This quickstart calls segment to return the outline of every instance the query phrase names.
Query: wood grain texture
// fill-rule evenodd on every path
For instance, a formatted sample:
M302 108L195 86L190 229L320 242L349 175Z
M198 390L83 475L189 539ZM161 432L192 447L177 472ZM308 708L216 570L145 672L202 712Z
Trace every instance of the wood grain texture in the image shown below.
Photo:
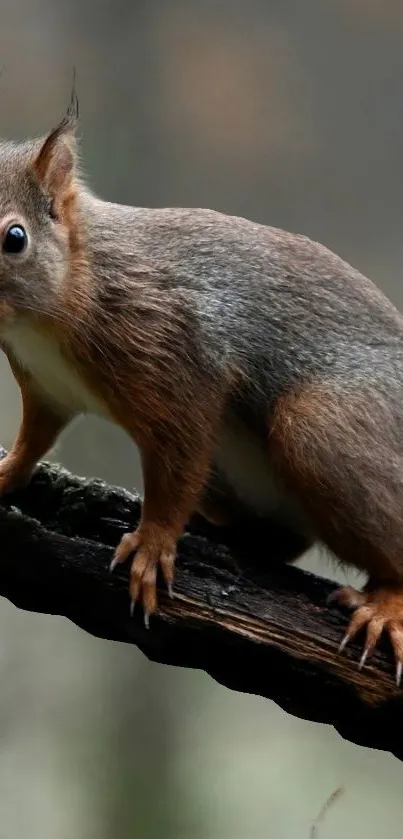
M342 656L337 649L346 625L346 615L336 607L327 607L326 598L335 585L297 568L276 564L263 530L245 545L237 538L232 549L223 532L194 523L180 540L173 601L160 586L160 611L146 631L139 608L129 617L128 569L121 565L111 576L108 569L113 550L123 532L135 526L141 510L141 498L102 482L75 477L57 466L42 463L27 489L11 494L0 508L2 547L0 567L0 593L25 610L62 615L95 636L137 645L149 659L162 663L204 670L227 688L270 698L289 713L305 719L333 725L343 737L355 743L388 751L403 760L403 691L394 685L391 652L382 642L367 667L359 672L360 640L351 644Z

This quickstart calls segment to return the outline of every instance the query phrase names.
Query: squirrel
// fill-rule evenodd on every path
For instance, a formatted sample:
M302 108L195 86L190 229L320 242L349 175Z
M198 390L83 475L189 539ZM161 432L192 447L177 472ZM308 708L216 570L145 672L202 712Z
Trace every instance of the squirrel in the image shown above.
M39 139L0 145L0 341L22 395L22 419L16 441L0 464L0 494L27 483L38 463L76 414L94 412L120 425L139 448L144 481L144 499L138 529L123 536L114 553L111 569L131 558L129 599L142 605L146 626L158 607L156 585L159 568L171 596L177 543L191 517L199 512L216 526L263 518L276 535L287 534L284 560L292 562L316 542L322 544L342 562L367 573L368 581L360 592L346 585L337 590L336 600L353 611L340 650L362 629L366 632L361 668L384 631L390 636L396 662L396 682L401 682L403 658L403 317L373 282L322 245L300 235L208 209L126 207L100 199L86 184L81 171L77 137L78 107L76 94L58 125Z

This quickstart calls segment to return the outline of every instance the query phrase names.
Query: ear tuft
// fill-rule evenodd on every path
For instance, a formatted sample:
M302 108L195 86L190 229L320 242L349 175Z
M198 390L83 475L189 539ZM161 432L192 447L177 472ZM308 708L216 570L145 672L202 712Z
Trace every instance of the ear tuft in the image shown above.
M76 131L79 111L78 104L78 99L73 81L73 86L69 105L66 114L58 125L48 134L34 160L33 165L34 174L41 186L51 199L63 201L63 198L69 190L74 177L77 159L76 140Z
M73 72L73 79L71 92L69 105L67 110L65 119L71 124L73 132L74 132L77 126L78 121L79 117L79 103L75 84L76 76L76 72L74 67Z

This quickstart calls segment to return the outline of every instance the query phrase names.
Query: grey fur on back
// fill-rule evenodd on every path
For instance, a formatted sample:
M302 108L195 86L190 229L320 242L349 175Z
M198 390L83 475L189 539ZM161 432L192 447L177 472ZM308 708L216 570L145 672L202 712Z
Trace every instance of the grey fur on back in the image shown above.
M197 313L200 356L205 364L218 372L225 366L243 367L246 392L240 394L239 403L255 421L266 421L270 395L274 397L305 381L339 384L344 390L373 384L384 394L398 390L403 401L403 318L394 306L371 281L323 246L305 237L210 210L198 209L151 209L124 207L98 201L83 191L83 213L88 222L89 241L96 262L102 271L102 286L116 285L116 257L123 252L122 273L128 281L133 271L133 294L138 294L135 281L136 270L150 269L150 281L166 289L193 315ZM109 225L108 245L104 250L102 232ZM116 251L111 252L110 242L116 242ZM264 405L265 416L259 416Z

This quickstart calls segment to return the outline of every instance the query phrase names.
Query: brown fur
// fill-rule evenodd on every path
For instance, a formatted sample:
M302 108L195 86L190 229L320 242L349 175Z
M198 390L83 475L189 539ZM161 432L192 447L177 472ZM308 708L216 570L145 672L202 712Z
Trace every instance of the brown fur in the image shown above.
M18 434L12 447L7 456L0 462L0 495L5 494L28 483L38 462L53 445L65 425L64 419L50 409L49 405L41 399L27 373L21 367L11 353L5 349L12 372L20 388L22 400L22 420Z
M116 555L117 561L123 561L136 548L136 560L133 565L130 589L133 601L141 594L146 613L153 613L157 606L155 588L157 567L160 563L167 583L172 584L176 543L197 504L209 472L215 443L226 395L225 382L220 382L220 391L209 374L199 370L190 369L187 361L189 337L193 326L161 291L154 298L149 294L143 311L128 308L124 297L121 306L114 307L112 332L109 311L94 306L94 287L97 279L90 270L80 229L81 220L77 212L77 185L66 179L66 191L59 190L60 220L69 232L70 268L69 281L58 304L62 317L39 318L40 328L52 334L93 392L104 401L116 422L124 428L139 446L142 460L145 495L141 521L135 534L123 541ZM141 270L136 278L138 291L148 283L147 270ZM36 452L43 446L42 456L47 441L44 435L34 443ZM152 330L153 340L151 345L148 330Z
M400 451L387 401L376 400L364 387L353 392L311 384L279 399L272 419L269 440L270 452L282 481L297 498L311 521L317 536L343 561L366 571L379 581L400 581L403 577L403 529L395 526L401 515L400 499L403 486L403 456ZM373 455L378 450L379 459Z
M113 562L122 562L135 550L130 586L132 600L141 599L147 614L156 610L156 575L160 565L169 588L172 584L176 543L197 508L217 523L271 521L279 542L287 541L283 559L295 559L314 537L323 542L342 560L368 572L372 582L394 591L382 600L383 615L395 613L403 584L403 318L370 281L320 245L303 237L206 210L132 208L101 201L83 186L78 172L73 113L44 139L20 146L0 146L0 244L11 215L27 226L35 247L18 257L0 252L0 331L15 321L53 339L71 369L91 392L140 447L146 496L138 530L122 538ZM23 418L17 440L0 467L0 492L25 479L72 416L67 404L61 411L13 357L11 332L4 346L23 396ZM257 474L240 486L248 450ZM233 477L228 459L239 454L233 444L235 428L240 452ZM285 526L294 538L283 540Z

